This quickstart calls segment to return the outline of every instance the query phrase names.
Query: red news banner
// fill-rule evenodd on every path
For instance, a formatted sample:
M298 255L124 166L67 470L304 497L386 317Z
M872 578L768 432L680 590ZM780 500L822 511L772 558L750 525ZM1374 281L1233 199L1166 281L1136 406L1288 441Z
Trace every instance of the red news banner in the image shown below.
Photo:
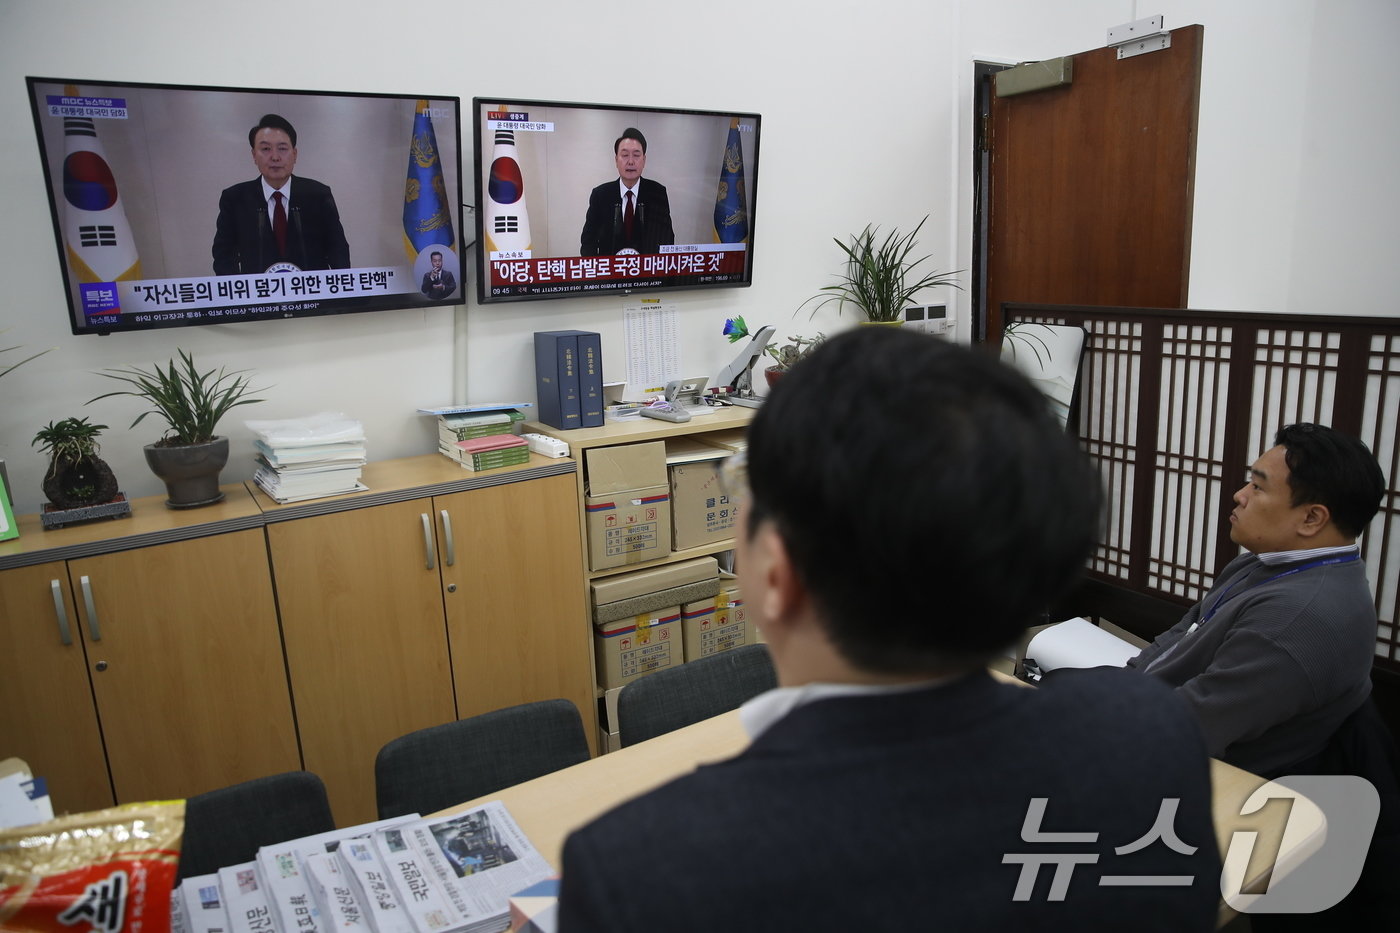
M696 282L720 282L743 276L747 255L742 244L716 244L713 248L697 247L659 253L588 257L520 258L491 258L490 278L493 295L527 294L551 291L570 291L601 290L663 284L675 279L677 284Z

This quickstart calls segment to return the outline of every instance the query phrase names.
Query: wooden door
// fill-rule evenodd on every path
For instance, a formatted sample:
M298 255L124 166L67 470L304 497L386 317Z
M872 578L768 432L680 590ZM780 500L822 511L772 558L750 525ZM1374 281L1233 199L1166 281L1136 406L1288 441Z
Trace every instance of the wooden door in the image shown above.
M447 512L455 547L455 562L443 564L443 580L459 714L465 717L520 703L562 697L577 703L590 738L595 732L593 678L584 591L580 582L583 572L575 477L563 475L435 497L435 510ZM445 526L439 513L438 534L445 535Z
M429 569L424 522L431 541L431 499L416 500L272 524L267 529L282 618L287 659L306 768L322 777L339 826L375 820L374 762L380 747L400 735L456 719L437 556Z
M1072 55L1072 84L1003 98L993 94L990 123L991 173L987 269L988 335L995 340L1001 333L1001 302L1069 303L1176 308L1187 306L1195 150L1203 29L1198 25L1172 30L1170 48L1119 60L1111 47Z
M301 767L262 530L252 529L69 561L69 572L87 644L88 666L106 745L113 786L118 803L184 797L249 779Z
M0 572L0 697L0 757L16 756L26 761L35 776L45 776L56 813L85 811L112 806L114 800L89 679L78 617L74 610L65 562L59 561Z

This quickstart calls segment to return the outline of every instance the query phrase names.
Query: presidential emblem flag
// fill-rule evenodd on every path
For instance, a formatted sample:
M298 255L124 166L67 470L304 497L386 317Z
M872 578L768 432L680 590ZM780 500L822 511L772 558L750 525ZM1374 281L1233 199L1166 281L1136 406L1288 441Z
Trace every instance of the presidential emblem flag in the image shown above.
M409 149L403 220L406 253L413 262L423 250L433 246L449 249L454 246L454 235L451 218L450 201L447 194L428 102L420 99L416 109Z
M714 243L747 243L748 231L747 193L744 178L743 160L739 119L735 117L731 119L719 177L714 214Z

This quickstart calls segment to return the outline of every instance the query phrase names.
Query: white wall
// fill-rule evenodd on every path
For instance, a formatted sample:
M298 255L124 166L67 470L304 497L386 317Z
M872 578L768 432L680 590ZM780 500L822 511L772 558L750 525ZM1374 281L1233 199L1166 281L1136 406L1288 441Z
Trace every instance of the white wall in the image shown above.
M251 476L250 439L241 417L279 418L335 407L365 421L375 459L432 452L433 427L415 408L448 401L534 398L530 333L573 326L602 332L607 378L622 378L622 298L601 298L176 329L99 337L70 335L23 77L29 75L220 85L518 97L759 112L764 115L753 288L674 294L681 318L685 374L713 374L734 352L719 334L724 318L742 313L751 324L775 323L780 334L839 329L849 322L826 310L814 322L792 313L839 265L832 238L871 222L908 228L930 214L921 242L941 270L970 265L970 100L972 59L1015 61L1052 57L1101 45L1107 26L1161 11L1170 27L1201 21L1206 29L1190 304L1202 308L1393 313L1387 271L1396 247L1397 83L1380 43L1400 25L1400 6L1389 0L1251 0L1138 4L1123 0L875 0L864 2L756 0L740 16L686 2L647 4L637 54L619 59L612 20L576 0L538 0L503 15L484 4L424 0L408 8L366 0L284 2L277 10L295 54L273 55L253 11L160 0L138 0L118 6L93 0L0 0L0 197L5 209L0 231L0 345L58 349L0 381L0 458L6 459L20 512L38 509L43 462L28 442L51 419L83 415L111 425L102 450L130 496L161 493L139 450L158 435L153 427L125 430L139 409L120 400L83 405L111 386L95 370L164 360L183 347L205 363L255 369L269 400L225 420L236 451L225 482ZM966 293L951 293L962 335L968 332Z

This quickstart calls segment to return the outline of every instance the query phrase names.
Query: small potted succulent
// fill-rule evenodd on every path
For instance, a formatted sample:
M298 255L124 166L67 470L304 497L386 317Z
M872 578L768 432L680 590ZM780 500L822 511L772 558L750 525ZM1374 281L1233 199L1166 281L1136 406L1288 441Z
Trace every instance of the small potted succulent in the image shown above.
M42 482L42 489L49 501L58 509L73 509L109 502L118 495L117 481L109 466L98 455L100 449L97 439L108 425L90 423L87 418L69 418L52 421L38 432L31 443L50 456L50 465Z
M826 339L822 332L814 336L791 335L787 338L788 342L781 345L771 344L765 347L765 351L775 362L765 369L765 376L770 386L797 363L808 356Z
M108 370L98 374L129 384L133 388L110 392L89 401L124 395L136 397L152 405L131 423L133 428L151 413L165 420L169 429L160 440L144 447L147 463L168 489L167 507L178 509L214 504L224 497L219 488L219 474L229 456L228 437L215 435L217 423L231 408L263 400L246 397L256 391L242 371L226 372L223 368L199 372L190 353L178 349L179 361L171 359L164 369L157 363L148 370L137 368Z

